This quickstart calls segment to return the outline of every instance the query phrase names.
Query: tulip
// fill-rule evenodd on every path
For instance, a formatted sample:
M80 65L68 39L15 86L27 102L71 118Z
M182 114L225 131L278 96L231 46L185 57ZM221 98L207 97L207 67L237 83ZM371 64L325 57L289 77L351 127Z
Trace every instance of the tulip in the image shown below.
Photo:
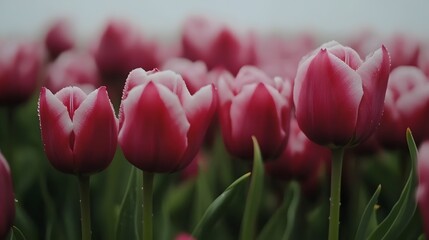
M193 94L199 90L202 87L210 84L209 80L207 76L208 70L205 63L201 61L197 61L193 62L187 59L183 58L173 58L166 61L161 69L167 70L171 70L181 75L186 84L187 87L191 94Z
M422 218L423 222L424 230L426 237L429 236L429 142L426 141L420 145L418 156L418 164L417 169L418 173L419 181L416 193L416 197Z
M3 155L0 152L0 214L0 239L5 239L13 223L15 215L14 195L13 190L12 179L10 169L8 164Z
M37 44L28 42L2 42L0 45L0 105L7 105L12 106L26 102L33 94L36 88L42 61L42 49Z
M99 85L100 81L97 66L93 57L87 53L72 51L68 51L63 53L48 67L47 71L46 82L45 84L47 88L54 92L60 91L62 88L70 86L76 86L82 89L88 93L93 91Z
M127 160L140 169L150 172L171 172L180 170L187 166L197 154L211 119L216 111L217 99L212 85L205 86L191 96L181 76L171 71L151 71L147 72L142 69L135 69L129 75L126 82L119 118L119 143Z
M39 100L39 112L41 133L45 151L48 159L55 168L65 173L84 175L90 174L104 170L111 162L115 153L117 144L117 134L118 130L117 121L105 87L101 87L87 95L79 87L68 87L61 90L54 95L49 89L42 87Z
M59 19L52 23L52 24L49 28L45 36L44 42L45 46L49 53L49 54L53 60L61 54L61 53L73 48L75 45L75 40L73 36L72 27L70 22L66 19Z
M353 146L369 138L380 122L389 74L389 54L384 46L364 61L363 62L359 56L353 49L341 45L335 42L330 42L323 45L317 50L302 59L297 71L293 95L296 111L296 116L299 126L309 139L319 144L333 147L344 146Z
M265 163L265 168L270 176L280 179L289 180L294 179L303 182L303 183L312 178L331 158L331 152L326 148L316 144L308 139L299 127L295 119L291 119L290 132L288 142L286 147L279 158Z
M251 40L238 34L230 28L221 22L202 16L192 16L185 21L183 29L182 38L183 53L185 57L193 61L200 60L204 61L210 70L216 67L222 67L235 74L244 64L252 64Z
M292 105L290 101L291 91L291 86L290 82L279 78L270 78L263 72L255 67L245 66L239 72L233 81L227 77L221 77L218 83L220 104L219 109L219 116L224 142L226 147L232 155L245 159L253 159L253 151L252 136L255 136L259 144L263 158L268 159L277 157L281 152L285 146L288 138L290 117Z
M179 234L175 236L175 240L196 240L192 235L185 233L179 233Z
M415 140L418 145L424 140L429 138L429 132L426 128L427 122L427 117L429 113L429 80L419 68L410 66L402 66L393 70L390 75L390 79L388 84L384 109L385 109L380 126L376 134L379 141L386 147L407 149L405 133L407 128L413 130Z

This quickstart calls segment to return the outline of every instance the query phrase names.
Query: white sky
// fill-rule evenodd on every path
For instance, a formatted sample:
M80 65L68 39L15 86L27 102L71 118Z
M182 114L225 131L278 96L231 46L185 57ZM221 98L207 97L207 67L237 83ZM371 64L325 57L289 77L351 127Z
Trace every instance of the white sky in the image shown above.
M178 33L183 19L191 13L203 13L223 19L235 26L243 26L265 31L290 31L294 32L309 29L325 34L345 35L365 27L369 27L384 34L402 31L421 37L429 38L429 0L293 0L214 0L210 1L196 0L147 0L133 1L129 0L121 1L92 1L76 0L72 1L50 0L0 0L0 38L4 36L31 36L42 33L50 19L61 16L71 17L76 25L76 32L83 36L87 36L99 30L107 17L126 17L141 26L143 30L165 33Z

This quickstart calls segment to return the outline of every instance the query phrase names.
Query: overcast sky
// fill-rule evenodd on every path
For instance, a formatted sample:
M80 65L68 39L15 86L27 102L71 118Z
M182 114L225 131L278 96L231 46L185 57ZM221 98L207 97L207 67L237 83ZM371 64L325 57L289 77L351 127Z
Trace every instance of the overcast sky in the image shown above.
M429 38L429 0L307 0L215 0L211 1L193 0L178 0L102 1L91 1L77 0L71 1L39 0L35 1L13 0L0 0L0 36L42 34L49 20L63 15L73 19L78 34L88 35L99 29L105 23L105 19L112 16L128 18L146 30L165 33L177 33L184 18L190 14L202 13L221 18L236 26L257 29L267 31L290 31L313 30L325 34L342 34L351 33L366 26L384 34L402 31L421 37Z

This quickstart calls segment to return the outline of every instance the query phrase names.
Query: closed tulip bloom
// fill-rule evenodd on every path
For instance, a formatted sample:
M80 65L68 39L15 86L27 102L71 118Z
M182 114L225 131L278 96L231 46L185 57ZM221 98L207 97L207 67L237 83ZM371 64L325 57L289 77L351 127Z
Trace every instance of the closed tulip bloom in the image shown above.
M0 239L5 239L13 223L15 215L14 195L13 190L12 179L10 169L8 164L3 155L0 152L0 214Z
M390 69L389 55L384 45L363 61L353 49L341 45L336 42L330 42L323 45L317 50L303 58L298 68L294 88L293 96L296 112L296 116L299 126L309 139L319 144L334 147L355 145L369 138L380 122Z
M427 141L420 146L418 156L418 162L417 169L418 173L419 181L416 193L416 196L418 204L423 221L424 231L426 236L429 236L429 142Z
M263 72L257 68L248 66L241 68L236 78L232 80L226 77L221 77L218 83L220 105L219 110L219 117L224 141L225 145L231 154L242 159L251 159L253 156L253 151L252 136L255 136L259 143L263 159L270 159L278 156L284 148L288 138L290 117L292 105L290 102L291 90L291 83L280 78L271 79Z
M52 24L49 28L45 36L44 42L47 49L52 59L54 59L60 55L61 53L73 48L75 45L75 40L73 35L72 26L70 21L66 19L59 19L52 23Z
M0 44L0 105L16 105L27 101L33 94L36 88L39 75L41 69L42 57L43 59L42 49L38 44L27 42L14 42L6 41L1 43Z
M414 139L418 145L425 139L429 139L429 131L426 126L429 112L429 80L419 68L410 66L402 66L395 69L391 72L385 100L384 112L381 123L376 135L379 140L385 147L407 149L406 138L406 129L409 128L413 131Z
M197 154L201 146L205 133L216 110L217 104L217 99L213 85L208 85L202 88L193 95L190 94L182 77L171 71L146 71L140 68L132 71L127 78L123 94L119 119L119 143L127 160L143 171L157 173L178 171L187 166Z
M101 87L87 95L79 87L68 87L61 90L54 95L49 89L42 87L39 100L39 112L41 133L45 151L48 159L55 168L65 173L84 175L90 174L101 171L108 167L113 158L117 145L118 124L105 87Z

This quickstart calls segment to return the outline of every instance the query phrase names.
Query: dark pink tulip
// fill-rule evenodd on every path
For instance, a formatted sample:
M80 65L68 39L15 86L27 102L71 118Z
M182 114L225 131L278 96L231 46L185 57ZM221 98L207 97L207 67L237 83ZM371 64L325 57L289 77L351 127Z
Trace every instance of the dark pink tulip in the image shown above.
M289 139L286 147L278 159L264 163L268 174L273 177L285 180L289 180L293 179L304 182L312 178L312 176L317 174L321 167L330 161L331 157L331 152L329 149L319 145L309 140L301 130L298 125L295 119L292 119L290 129Z
M418 173L419 181L416 193L416 197L418 202L418 204L423 221L423 225L424 231L426 236L429 236L429 142L427 141L420 146L418 156L418 164L417 169Z
M90 174L101 171L108 167L113 158L117 145L118 124L105 87L101 87L87 95L79 87L68 87L61 90L54 95L50 90L42 87L39 100L39 112L41 133L45 151L48 159L55 168L65 173L78 174Z
M405 134L408 127L412 130L416 142L420 143L425 139L429 139L429 131L427 125L429 110L429 80L419 68L410 66L403 66L395 69L391 72L385 100L384 112L380 126L377 132L377 137L384 146L394 148L400 147L404 149L407 147Z
M193 236L187 233L178 233L180 234L176 235L175 240L196 240Z
M181 75L186 84L187 87L191 94L193 94L201 88L206 85L210 84L209 80L207 76L208 70L204 62L198 61L193 62L187 59L183 58L173 58L166 61L162 68L164 70L171 70Z
M6 41L0 43L0 105L14 105L22 103L26 101L31 97L35 90L37 85L43 57L43 50L39 44L27 42L18 42Z
M336 42L330 42L323 45L317 50L303 58L298 68L295 82L293 95L296 112L296 116L299 126L309 139L319 144L333 147L338 146L350 146L361 142L370 137L380 122L390 69L389 54L384 46L378 50L363 62L359 56L353 49L341 45Z
M213 85L209 85L202 88L193 95L190 94L182 77L171 71L151 71L147 72L140 68L132 71L127 79L123 94L119 119L119 143L128 161L143 171L154 172L171 172L181 170L189 164L198 152L201 146L205 133L216 110L217 104L217 97Z
M185 57L194 61L201 60L205 62L209 69L217 67L222 67L235 74L244 65L252 63L251 42L247 37L241 36L221 22L202 16L192 16L185 21L182 36L183 53Z
M66 19L59 19L52 23L52 24L49 28L45 36L44 42L45 46L48 51L50 56L54 59L58 56L63 52L73 48L75 45L75 40L73 34L72 27L70 21Z
M250 160L253 156L253 147L251 137L255 136L260 146L263 158L268 159L278 156L284 148L287 141L289 130L289 124L292 106L290 97L291 95L291 83L280 78L271 79L265 73L254 67L247 66L240 69L239 73L234 80L226 77L221 77L218 83L218 90L220 103L219 110L219 117L224 141L225 145L231 154L237 157Z
M86 92L90 92L94 90L99 86L100 82L98 71L94 58L90 54L83 52L70 51L66 51L59 56L48 68L47 73L45 86L52 91L56 92L67 86L77 86L82 89Z
M9 166L3 155L2 155L0 151L0 214L0 239L5 239L9 231L12 226L15 216L15 211L13 187L11 174Z

